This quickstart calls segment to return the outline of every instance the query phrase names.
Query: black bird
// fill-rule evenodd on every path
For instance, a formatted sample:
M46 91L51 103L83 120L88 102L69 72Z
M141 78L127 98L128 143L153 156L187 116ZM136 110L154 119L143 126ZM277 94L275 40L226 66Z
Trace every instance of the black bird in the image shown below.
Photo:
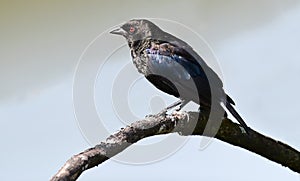
M248 134L249 128L237 112L232 105L235 105L234 101L224 92L222 80L218 76L204 61L193 49L189 44L162 30L153 23L148 20L142 19L134 19L127 22L120 27L110 32L110 33L120 35L126 38L130 49L133 62L139 72L143 74L154 86L164 92L181 99L179 101L169 106L167 109L180 105L180 109L189 102L192 101L200 105L200 111L217 112L223 112L222 116L227 116L225 111L221 105L222 102L232 115L233 115L246 131Z

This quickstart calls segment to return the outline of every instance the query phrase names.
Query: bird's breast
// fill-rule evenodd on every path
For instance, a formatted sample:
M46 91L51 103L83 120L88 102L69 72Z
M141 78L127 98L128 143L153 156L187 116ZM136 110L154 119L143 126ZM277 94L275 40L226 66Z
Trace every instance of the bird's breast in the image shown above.
M141 54L143 53L136 54L135 52L135 56L132 56L133 63L137 69L139 73L141 73L145 75L145 76L149 74L149 70L147 65L148 57L146 54Z

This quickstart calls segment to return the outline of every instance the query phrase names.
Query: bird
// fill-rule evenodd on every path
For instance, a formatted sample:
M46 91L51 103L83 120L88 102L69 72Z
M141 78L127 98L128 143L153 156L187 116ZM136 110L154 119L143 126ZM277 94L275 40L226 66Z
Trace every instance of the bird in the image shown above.
M221 112L222 116L227 117L227 113L221 105L222 103L226 108L240 124L247 134L250 129L234 107L235 103L224 91L222 81L216 73L209 67L201 56L197 54L195 50L186 42L163 30L151 21L146 19L131 19L109 32L112 34L124 36L128 44L133 63L137 69L138 72L144 75L147 80L160 90L179 99L179 100L167 107L166 110L179 106L178 110L182 109L186 104L192 101L200 106L199 108L200 112Z

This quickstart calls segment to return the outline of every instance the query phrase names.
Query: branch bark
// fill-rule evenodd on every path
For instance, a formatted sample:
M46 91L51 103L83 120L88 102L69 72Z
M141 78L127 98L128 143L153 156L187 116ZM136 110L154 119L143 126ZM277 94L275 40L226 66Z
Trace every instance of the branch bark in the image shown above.
M116 133L108 137L105 141L70 158L64 165L51 179L51 181L76 180L85 170L95 167L124 150L132 144L144 138L156 135L178 132L182 135L202 135L212 137L236 146L246 149L281 165L286 167L300 174L300 152L288 145L263 135L251 129L249 134L245 134L239 125L228 119L223 119L217 134L206 133L207 123L207 117L196 112L182 113L177 113L169 115L159 114L152 116L136 122L122 129ZM217 129L212 126L211 130Z

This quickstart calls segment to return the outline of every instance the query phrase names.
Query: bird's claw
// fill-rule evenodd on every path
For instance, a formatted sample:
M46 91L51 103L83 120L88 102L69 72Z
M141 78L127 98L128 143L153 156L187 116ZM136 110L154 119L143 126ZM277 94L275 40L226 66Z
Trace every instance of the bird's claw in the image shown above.
M155 117L165 116L166 115L168 110L166 109L164 109L157 114L152 114L146 115L146 118Z
M177 108L176 108L174 112L181 112L179 111L183 108L180 106Z
M179 111L175 110L175 112L174 110L172 114L182 119L182 118L186 117L187 119L187 123L189 120L189 114L185 111L183 111L179 110Z
M165 116L166 115L168 110L166 109L164 109L156 115L161 116Z

